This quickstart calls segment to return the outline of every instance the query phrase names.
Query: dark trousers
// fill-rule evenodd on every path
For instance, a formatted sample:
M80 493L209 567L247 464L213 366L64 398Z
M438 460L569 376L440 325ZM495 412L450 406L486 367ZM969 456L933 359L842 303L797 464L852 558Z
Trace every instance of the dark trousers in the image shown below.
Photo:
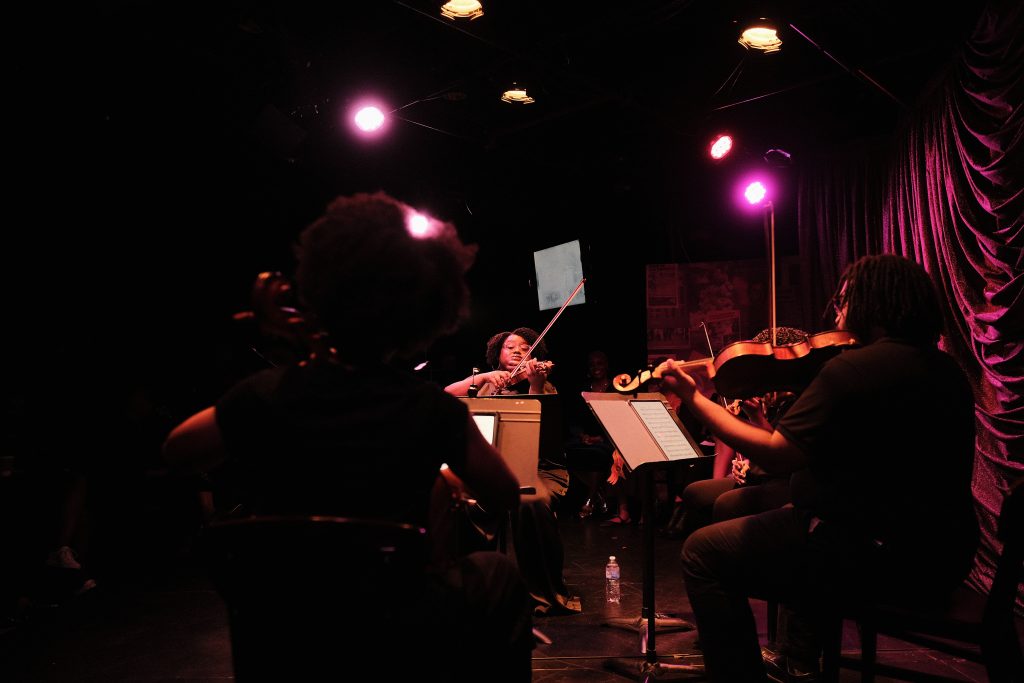
M790 501L789 477L767 478L756 484L752 483L742 486L737 486L732 478L727 476L723 478L698 480L686 486L681 496L684 512L680 530L684 539L696 530L712 523L749 515L781 507Z
M682 562L688 596L694 613L710 681L766 681L755 624L748 598L773 599L790 607L788 623L780 631L783 652L803 661L816 661L820 652L821 635L838 610L845 612L869 599L905 603L932 603L945 598L966 575L972 550L969 544L931 542L911 547L884 547L871 539L847 533L824 521L809 532L810 514L796 508L782 508L710 525L693 533L683 545Z

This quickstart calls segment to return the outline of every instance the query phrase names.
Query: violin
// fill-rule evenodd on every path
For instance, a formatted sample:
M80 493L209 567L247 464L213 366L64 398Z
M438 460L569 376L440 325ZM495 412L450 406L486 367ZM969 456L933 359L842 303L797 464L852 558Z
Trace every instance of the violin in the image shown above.
M719 394L730 399L740 399L763 395L772 391L800 391L807 386L824 364L843 350L859 346L859 341L852 333L842 330L833 330L810 335L800 342L784 345L773 345L769 342L740 341L727 345L713 359L707 358L677 364L683 371L710 365L709 374ZM650 380L660 378L667 368L667 361L653 369L641 371L634 379L627 374L618 375L613 380L613 386L621 393L631 393L637 391Z
M528 370L528 366L524 364L520 364L508 377L501 388L511 386L525 379L526 374ZM554 364L552 361L537 361L535 366L545 371L550 371Z
M773 345L769 342L740 341L727 345L715 357L713 365L713 380L718 393L731 399L740 399L760 396L771 391L802 391L813 379L824 364L844 350L859 346L859 340L850 332L843 330L832 330L811 335L796 343L784 345Z

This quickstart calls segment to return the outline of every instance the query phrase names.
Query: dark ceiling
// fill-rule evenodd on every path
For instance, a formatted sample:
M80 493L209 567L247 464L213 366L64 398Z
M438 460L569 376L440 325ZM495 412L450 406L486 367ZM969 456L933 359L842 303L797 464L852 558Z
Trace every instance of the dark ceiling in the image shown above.
M971 26L972 8L937 13L932 3L868 0L717 3L707 1L637 0L627 3L496 1L485 2L486 15L474 21L444 19L437 10L440 0L375 1L371 2L304 3L152 4L109 5L89 43L108 60L103 71L123 97L151 89L187 121L234 135L254 135L270 149L301 163L338 167L347 161L339 149L349 132L339 125L339 114L365 94L376 94L404 120L395 126L418 128L419 138L436 135L478 151L506 153L549 146L566 147L578 137L597 159L650 136L672 146L702 140L710 128L759 122L763 145L777 138L792 146L823 144L889 129L901 107L909 106ZM774 17L781 26L784 50L769 56L747 52L736 42L738 22L757 14ZM538 99L534 105L516 106L498 101L500 93L516 81Z
M102 230L70 230L65 272L72 281L83 264L111 276L111 288L137 311L158 311L158 326L196 316L214 319L241 302L256 271L290 267L289 245L298 231L337 193L382 189L455 221L466 238L482 245L473 284L486 302L488 283L513 281L494 296L528 299L532 250L580 237L598 274L593 288L610 298L614 279L630 282L625 296L642 302L642 263L760 257L763 239L716 203L727 176L702 156L710 132L729 128L739 136L736 159L759 164L767 149L784 149L792 158L892 131L971 29L979 9L973 2L940 12L932 2L879 0L744 2L636 0L626 3L484 0L485 16L455 23L438 15L439 0L312 3L240 2L109 2L75 7L76 16L61 15L59 29L43 7L23 28L15 81L25 92L14 108L26 124L11 141L24 155L25 194L41 207L76 200L78 211L101 223ZM378 97L401 118L372 142L353 136L342 116L366 94ZM774 56L747 52L736 42L738 22L749 16L770 16L780 23L784 49ZM516 81L537 99L526 107L502 103L499 94ZM780 226L793 224L792 208L782 204ZM792 248L792 231L780 230L783 249Z

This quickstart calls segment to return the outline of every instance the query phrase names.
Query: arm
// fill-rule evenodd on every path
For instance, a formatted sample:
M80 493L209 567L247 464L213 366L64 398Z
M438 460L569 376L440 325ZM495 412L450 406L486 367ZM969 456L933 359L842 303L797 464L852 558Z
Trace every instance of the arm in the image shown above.
M509 373L501 370L497 370L475 375L478 386L488 383L494 384L499 387L503 386L508 377ZM474 375L470 375L464 379L453 383L445 387L445 391L451 395L460 396L468 396L469 387L473 384Z
M173 429L163 444L163 458L168 465L175 469L187 472L199 472L207 470L223 461L226 456L219 426L217 426L215 408L211 406L190 417Z
M488 510L494 507L504 510L514 509L519 503L519 484L499 452L485 440L470 416L466 431L467 436L465 469L452 473L463 481L470 491L484 503Z
M771 473L781 474L801 469L807 465L807 457L778 431L768 431L739 419L722 406L715 403L697 391L695 381L673 361L668 360L668 368L663 376L663 381L670 385L696 417L703 421L713 433L728 445Z

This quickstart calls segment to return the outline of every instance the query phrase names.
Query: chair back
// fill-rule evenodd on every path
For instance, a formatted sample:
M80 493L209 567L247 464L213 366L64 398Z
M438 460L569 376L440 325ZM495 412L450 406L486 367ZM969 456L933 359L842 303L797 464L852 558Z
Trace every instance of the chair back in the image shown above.
M228 608L235 678L293 680L340 668L351 669L345 658L361 656L363 662L383 654L390 627L415 621L409 612L421 594L426 577L427 542L425 530L408 524L368 519L317 516L260 516L213 522L202 532L201 547L212 582Z

